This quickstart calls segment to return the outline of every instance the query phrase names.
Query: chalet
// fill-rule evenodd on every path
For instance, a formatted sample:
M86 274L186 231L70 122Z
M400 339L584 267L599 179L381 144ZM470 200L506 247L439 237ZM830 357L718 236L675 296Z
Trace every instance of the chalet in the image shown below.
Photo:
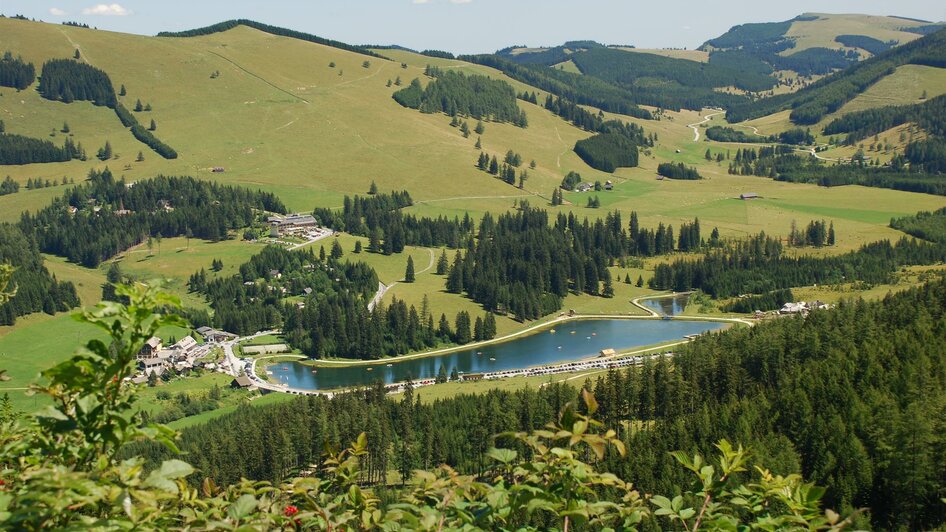
M166 359L155 357L152 357L139 360L139 366L144 374L147 375L151 373L161 376L164 372L166 368Z
M656 180L661 181L665 179L665 177L661 175L657 175L656 178Z
M204 337L207 342L220 342L237 339L239 336L235 334L222 331L205 326L197 329L197 333Z
M313 293L313 289L309 287L307 287L302 290L303 295L308 296L312 294Z
M609 357L617 355L615 349L611 348L605 348L607 349L602 349L599 354L600 357Z
M576 188L577 193L578 192L586 192L590 191L593 187L593 185L589 183L580 183Z
M75 207L71 205L69 206L68 206L67 210L70 215L75 215L78 211L79 210Z
M481 380L486 376L482 373L466 373L461 376L461 381L477 381Z
M157 337L151 337L144 344L138 354L138 359L140 360L155 357L162 347L162 340Z
M611 180L607 180L604 185L604 189L608 191L614 190L613 189L613 183Z
M226 170L225 169L224 167L217 166L215 167L214 167L210 170L214 173L222 173Z
M804 313L808 311L808 305L804 302L795 302L793 303L786 303L779 311L780 314L800 314Z
M269 273L269 277L275 279L280 279L282 275L280 271L278 270L273 269L268 272Z
M749 200L761 198L758 194L753 192L748 192L750 193L744 193L740 194L740 199L743 200Z
M183 338L179 341L172 345L171 349L178 351L185 355L189 355L192 351L198 347L198 343L193 337L188 335Z
M231 388L243 388L252 391L257 389L257 387L253 381L249 377L245 375L241 375L233 379L230 384Z

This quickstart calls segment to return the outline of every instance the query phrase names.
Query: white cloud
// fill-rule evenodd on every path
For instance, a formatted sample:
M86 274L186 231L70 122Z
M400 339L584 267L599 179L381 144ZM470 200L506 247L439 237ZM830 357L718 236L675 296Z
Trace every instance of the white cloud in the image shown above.
M131 11L116 3L110 4L98 4L94 6L83 9L81 14L88 15L117 16L123 16L130 15Z
M472 0L450 0L451 3L456 4L467 4L472 2Z
M64 10L57 7L53 7L48 10L51 15L58 16L66 16L68 13Z
M415 4L425 4L430 3L430 0L412 0L412 3Z

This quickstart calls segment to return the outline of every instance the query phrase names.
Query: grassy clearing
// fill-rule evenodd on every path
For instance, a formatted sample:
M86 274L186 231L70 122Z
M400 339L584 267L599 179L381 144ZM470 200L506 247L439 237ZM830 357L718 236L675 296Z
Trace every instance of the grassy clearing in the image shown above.
M638 53L644 53L657 55L677 59L681 59L704 63L709 62L709 53L704 51L696 50L674 49L652 49L624 47L613 47L623 51Z
M917 34L901 31L899 28L924 25L922 23L894 17L849 14L819 14L818 20L810 21L795 21L785 35L795 39L797 46L785 52L782 55L790 55L809 48L820 47L837 49L843 47L833 39L838 35L865 35L885 42L894 40L904 44L921 37Z
M923 103L921 98L925 91L929 100L946 92L946 69L919 65L904 65L897 68L894 73L882 79L842 107L842 109L832 117L863 110L879 107Z

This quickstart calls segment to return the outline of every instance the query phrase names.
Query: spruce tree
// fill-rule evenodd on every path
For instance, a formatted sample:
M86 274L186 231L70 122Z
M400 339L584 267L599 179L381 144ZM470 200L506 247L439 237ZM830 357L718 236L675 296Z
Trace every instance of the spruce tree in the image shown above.
M362 245L360 240L357 240L354 247L354 251L353 252L357 254L362 252Z
M127 94L125 86L122 84L120 88L119 95L120 96L124 96Z
M483 340L490 340L496 337L497 330L497 326L495 316L492 312L487 312L484 321Z
M78 48L77 48L74 53L74 58L75 60L79 60L81 58L81 54Z
M413 257L409 255L408 257L406 269L404 278L404 282L411 283L415 282L415 274L414 263L412 258Z
M475 144L475 148L479 150L480 149L482 149L481 137L478 137L478 138Z
M338 239L334 239L330 253L330 258L337 260L343 257L343 251Z
M135 112L139 112L143 111L143 107L142 103L140 99L137 99L135 104L134 109Z
M449 265L446 253L446 250L443 250L438 260L435 272L438 275L446 275Z
M369 188L368 194L371 195L376 195L378 192L378 188L376 183L373 179Z
M156 129L156 123L154 119L151 119L150 124L148 129L151 131L155 131Z

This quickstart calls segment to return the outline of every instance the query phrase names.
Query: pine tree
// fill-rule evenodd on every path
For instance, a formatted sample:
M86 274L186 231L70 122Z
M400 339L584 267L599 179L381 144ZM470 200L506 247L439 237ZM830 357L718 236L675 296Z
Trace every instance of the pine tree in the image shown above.
M77 48L74 53L74 58L75 60L79 60L81 58L81 54L78 48Z
M136 162L140 162L144 161L143 151L139 151L137 156L136 158Z
M139 112L143 111L143 107L142 103L140 99L137 99L135 104L134 109L135 112Z
M378 192L378 188L376 183L373 179L369 188L368 194L371 195L376 195Z
M341 259L343 255L343 251L338 239L334 239L330 253L330 257L335 260Z
M70 128L67 122L64 122L62 127L61 130L62 133L66 134L70 133Z
M449 265L446 253L446 250L443 250L438 260L435 272L438 275L446 275Z
M639 277L635 285L637 287L643 287L644 283L642 276L639 276Z
M362 245L360 240L357 240L354 247L354 253L358 254L362 252Z
M627 273L624 280L624 283L629 285L633 283L632 282L629 276L629 273Z
M499 166L497 158L494 156L490 159L489 166L489 173L493 175L498 175L499 171Z
M455 322L455 341L459 344L466 344L470 342L472 338L471 325L471 320L468 311L460 311L457 315Z
M487 312L484 320L483 331L483 340L489 340L494 339L497 333L497 326L495 316L492 312Z
M409 283L415 282L415 275L414 264L412 256L408 256L407 264L404 278L404 282Z
M474 129L474 132L478 135L482 135L485 131L485 127L482 121L483 120L478 120L478 121Z
M710 149L708 148L706 151L704 156L707 161L712 161L713 157Z
M439 321L438 328L438 335L442 340L447 341L452 340L452 332L448 321L444 313L442 313Z
M151 119L150 124L148 129L151 131L155 131L156 129L156 123L154 119Z
M439 369L438 373L435 379L435 383L440 384L448 382L448 377L445 365L441 365Z
M319 261L324 263L326 259L326 250L325 252L324 246L320 246L319 257Z
M120 96L124 96L127 94L125 86L122 84L120 88L119 95Z
M479 150L482 149L481 137L478 137L478 138L475 144L475 148Z
M836 236L833 221L830 224L827 235L827 246L834 246L836 241Z
M5 133L5 124L3 120L0 120L0 133Z

